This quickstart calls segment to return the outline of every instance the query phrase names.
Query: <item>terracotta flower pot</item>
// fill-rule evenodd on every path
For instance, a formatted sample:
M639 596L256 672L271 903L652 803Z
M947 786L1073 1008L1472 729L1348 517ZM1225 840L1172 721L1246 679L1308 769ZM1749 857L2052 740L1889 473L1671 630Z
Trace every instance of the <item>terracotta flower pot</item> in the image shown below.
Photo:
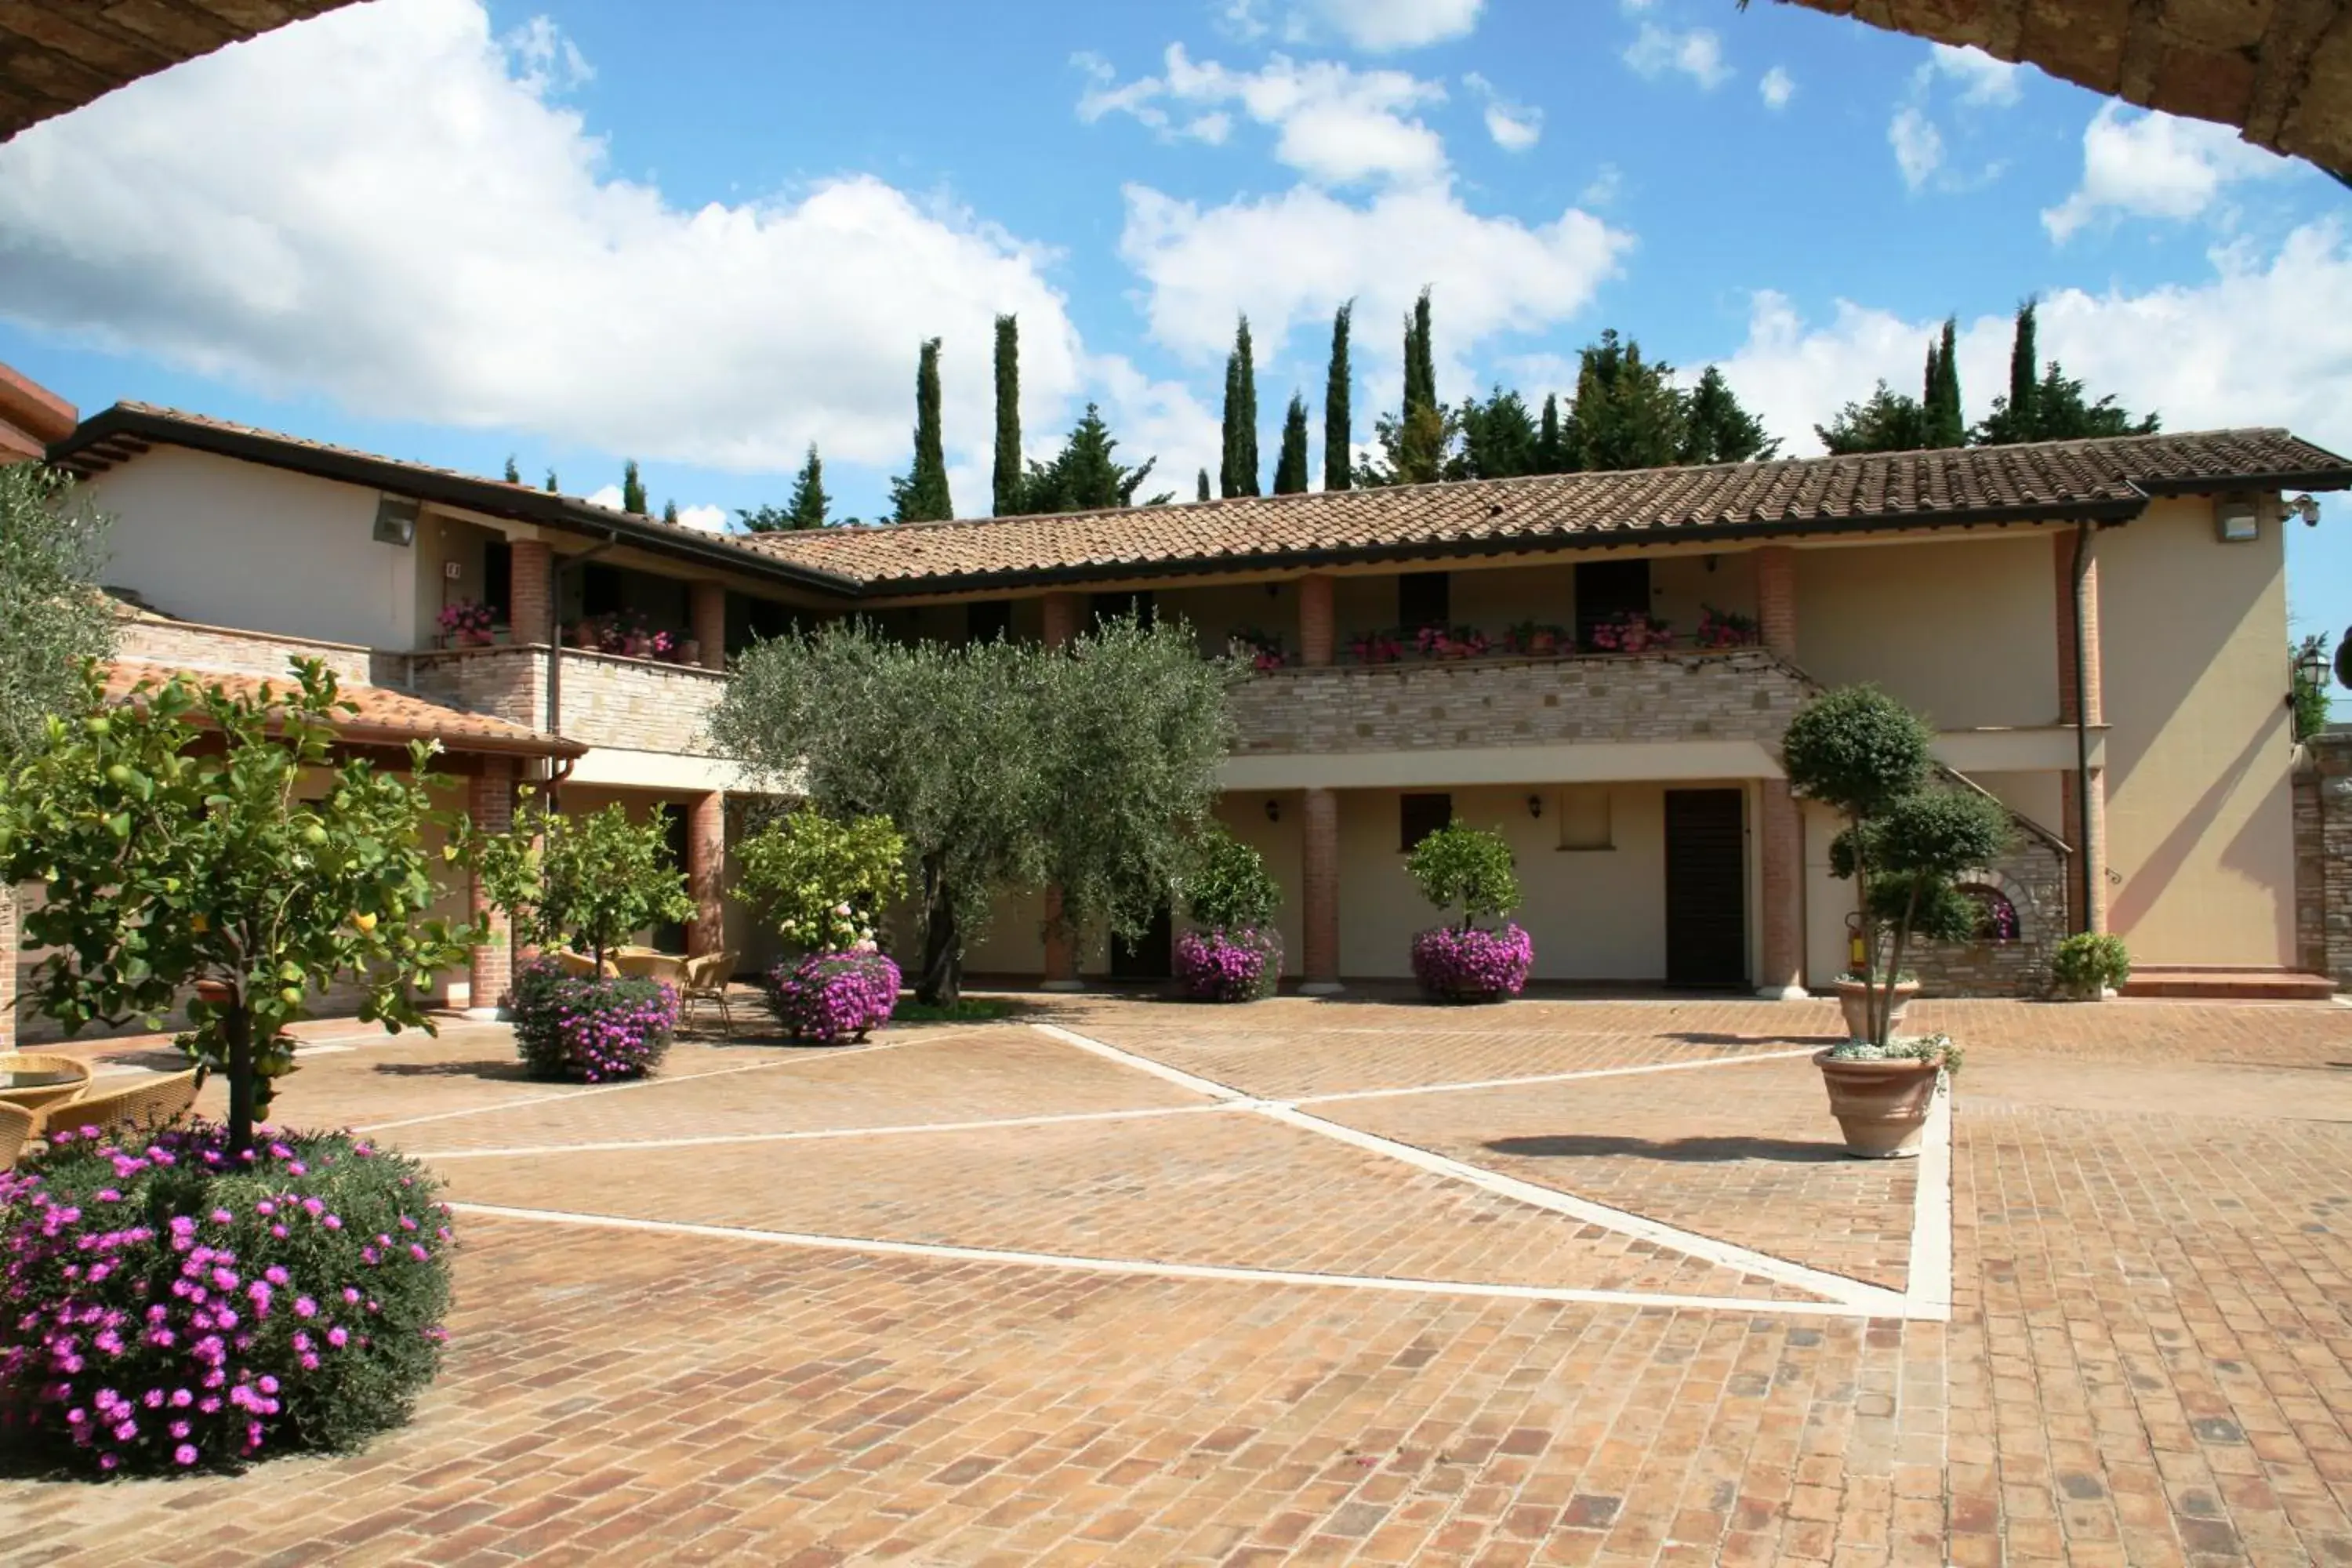
M227 1005L233 999L233 989L226 982L212 979L199 979L194 983L194 990L198 999L214 1005Z
M1937 1089L1939 1063L1915 1059L1878 1060L1836 1060L1826 1048L1811 1058L1822 1074L1832 1113L1844 1134L1849 1153L1859 1158L1889 1159L1916 1157L1919 1152L1927 1115Z
M1870 1035L1870 990L1858 981L1840 979L1834 984L1849 1038L1867 1039ZM1896 984L1888 1025L1890 1033L1904 1020L1908 1005L1920 989L1917 981L1901 981Z

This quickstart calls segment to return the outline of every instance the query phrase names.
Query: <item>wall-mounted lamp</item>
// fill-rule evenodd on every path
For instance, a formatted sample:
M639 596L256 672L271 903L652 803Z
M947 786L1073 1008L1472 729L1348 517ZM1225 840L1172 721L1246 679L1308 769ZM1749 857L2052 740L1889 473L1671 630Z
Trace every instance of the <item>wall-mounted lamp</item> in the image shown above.
M373 537L375 542L404 547L413 544L419 511L417 501L387 495L380 497L379 506L373 521Z
M1712 574L1717 571L1718 558L1716 553L1709 553L1704 557L1706 573Z
M2217 537L2223 542L2252 542L2260 536L2260 513L2253 500L2246 497L2232 497L2217 501L2215 509Z
M1269 823L1278 823L1280 816L1280 804L1277 798L1270 797L1265 802L1265 813Z
M1527 798L1528 808L1531 818L1540 819L1543 807L1543 798L1540 794L1532 794Z
M2306 526L2316 527L2320 518L2320 505L2309 493L2299 495L2285 502L2287 514L2299 517Z

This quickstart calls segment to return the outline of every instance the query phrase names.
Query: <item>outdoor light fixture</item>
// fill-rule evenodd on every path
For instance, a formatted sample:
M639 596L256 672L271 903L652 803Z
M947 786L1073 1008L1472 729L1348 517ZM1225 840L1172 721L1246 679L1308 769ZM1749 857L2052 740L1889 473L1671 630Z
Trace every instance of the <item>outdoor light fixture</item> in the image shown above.
M1280 816L1280 804L1277 798L1270 797L1265 801L1265 807L1266 818L1271 823L1278 823Z
M2217 501L2215 514L2218 539L2225 542L2252 542L2259 537L2260 513L2252 498L2232 497Z
M2316 642L2305 647L2295 659L2294 669L2304 684L2325 690L2331 672L2331 659Z
M373 541L402 547L413 544L419 511L418 502L387 495L381 497L373 522Z
M1539 819L1542 814L1543 801L1541 794L1531 794L1528 798L1528 808L1532 818Z
M2320 514L2320 505L2308 492L2297 496L2285 503L2286 510L2291 514L2300 517L2306 526L2315 527L2318 524Z

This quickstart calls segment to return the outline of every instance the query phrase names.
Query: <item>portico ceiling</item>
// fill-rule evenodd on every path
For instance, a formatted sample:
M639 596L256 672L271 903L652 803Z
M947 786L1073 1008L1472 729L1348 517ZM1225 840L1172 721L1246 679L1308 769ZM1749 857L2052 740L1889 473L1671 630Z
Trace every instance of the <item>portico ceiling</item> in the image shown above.
M2062 79L2137 105L2237 127L2251 143L2304 158L2352 184L2352 0L1780 0L1945 44L1976 47L2005 61L2031 63Z
M339 8L350 0L0 0L0 140L6 140L32 124L85 105L110 90L172 66L291 22Z

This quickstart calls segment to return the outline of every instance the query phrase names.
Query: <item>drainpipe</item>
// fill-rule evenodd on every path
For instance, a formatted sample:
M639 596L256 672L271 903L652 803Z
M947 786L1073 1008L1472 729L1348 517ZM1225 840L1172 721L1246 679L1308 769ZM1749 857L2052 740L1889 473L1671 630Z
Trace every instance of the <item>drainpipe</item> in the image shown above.
M546 733L560 737L562 639L557 611L562 599L561 587L566 570L587 563L619 545L617 531L609 532L604 542L576 555L560 557L551 564L549 584L551 647ZM568 763L550 783L550 803L551 807L556 789L571 770Z
M2090 738L2087 703L2089 663L2085 619L2085 585L2091 557L2092 520L2085 518L2077 522L2072 573L2075 711L2074 721L2076 756L2077 818L2074 827L2082 881L2082 931L2095 931L2095 893L2103 869L2095 861L2093 838L2093 807L2090 780Z

